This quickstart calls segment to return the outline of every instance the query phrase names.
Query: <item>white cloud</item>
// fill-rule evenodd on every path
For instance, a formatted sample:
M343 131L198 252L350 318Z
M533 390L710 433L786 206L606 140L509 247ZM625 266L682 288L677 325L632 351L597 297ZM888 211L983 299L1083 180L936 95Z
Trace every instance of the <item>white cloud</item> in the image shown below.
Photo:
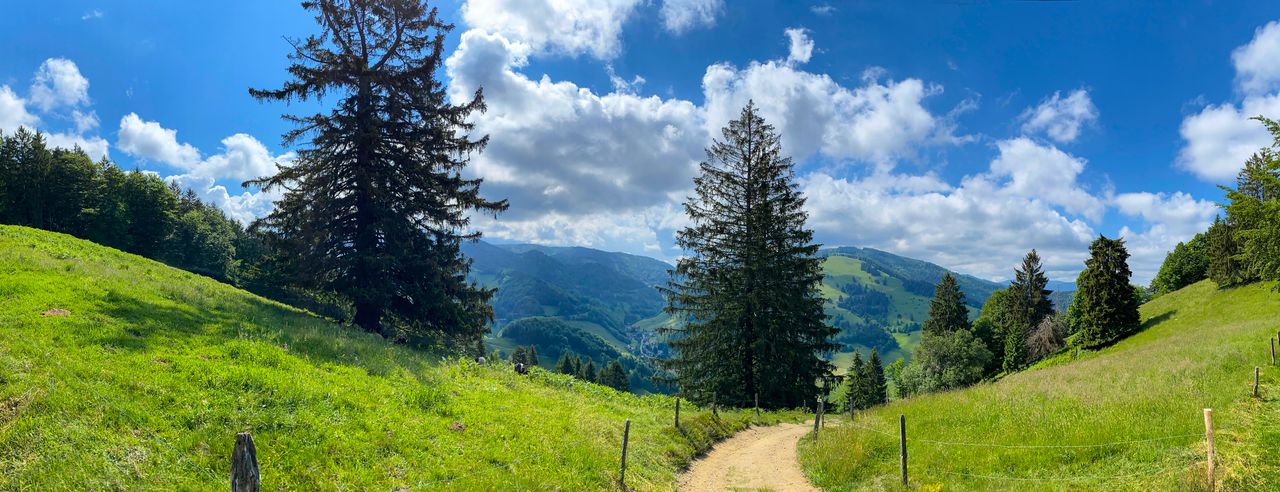
M1085 89L1077 89L1064 98L1057 91L1034 108L1027 108L1019 118L1023 121L1022 132L1029 134L1043 131L1050 138L1060 143L1067 143L1075 140L1083 127L1097 121L1098 111Z
M716 17L724 10L724 0L663 0L659 13L666 30L678 34L686 32L694 27L709 27L715 25Z
M967 178L960 187L951 188L931 176L874 175L864 179L839 179L822 172L815 172L800 179L802 189L808 199L809 225L815 229L817 241L830 245L850 245L867 246L937 263L959 271L993 279L1009 278L1017 262L1029 249L1037 248L1045 260L1046 270L1056 278L1070 278L1080 269L1088 243L1096 234L1083 220L1066 218L1043 201L1002 188L987 180ZM936 189L918 186L933 181ZM917 186L903 185L915 181Z
M886 164L911 154L920 146L938 138L948 139L947 128L923 104L925 98L942 92L941 86L928 85L917 79L882 82L865 78L865 86L845 88L825 74L816 74L798 70L783 62L771 61L764 63L753 62L741 70L725 63L708 67L702 81L706 104L706 130L714 135L731 119L736 118L749 99L754 101L767 121L780 131L785 152L797 159L804 159L818 152L837 159L847 158Z
M48 146L58 148L71 149L77 146L81 148L87 155L95 160L105 159L109 157L109 144L105 139L96 136L92 137L87 137L77 133L57 132L53 133L44 133Z
M99 126L99 121L96 112L91 110L86 113L79 110L73 110L72 115L72 119L75 125L75 130L79 135L95 129Z
M1272 143L1272 139L1261 123L1248 119L1254 116L1263 115L1274 117L1280 116L1280 94L1262 96L1248 96L1240 105L1228 104L1206 106L1200 113L1186 117L1181 125L1180 132L1186 143L1179 153L1177 164L1205 181L1220 183L1226 183L1233 179L1249 156Z
M105 15L101 10L95 9L90 11L89 11L82 15L81 18L84 21L101 18Z
M1069 213L1081 215L1095 221L1100 220L1105 208L1103 202L1080 187L1077 181L1086 164L1085 160L1070 155L1052 146L1040 145L1025 137L997 142L999 154L991 163L990 174L980 179L1001 178L1010 178L1002 190L1019 196L1033 197L1052 205L1062 207Z
M29 97L32 104L41 110L46 112L58 107L73 107L89 103L88 90L89 82L79 71L75 63L70 60L62 58L51 58L44 61L35 74Z
M17 95L11 88L7 86L0 86L0 132L7 134L14 132L20 127L34 128L39 122L39 118L27 110L25 100Z
M1255 35L1251 42L1234 50L1231 55L1232 61L1237 73L1236 80L1239 90L1246 94L1262 94L1280 88L1280 22L1272 21L1256 30Z
M1178 192L1172 194L1139 192L1118 194L1112 201L1119 212L1130 217L1140 218L1148 225L1145 230L1136 230L1124 225L1119 235L1124 237L1131 256L1130 266L1136 280L1145 281L1154 277L1166 255L1177 243L1186 241L1208 228L1213 217L1219 210L1217 205L1209 201L1196 199L1189 194Z
M177 142L176 130L163 128L158 122L144 121L135 113L130 113L121 118L117 146L126 153L133 156L170 165L185 170L193 169L201 162L199 150L189 144Z
M788 28L784 32L789 39L790 45L787 61L793 64L803 64L808 62L812 55L814 47L814 41L810 38L806 29L802 28Z
M815 14L821 16L828 16L834 13L837 9L833 6L829 4L823 3L821 4L817 4L810 7L810 11Z
M488 111L476 117L476 134L488 134L492 138L484 153L474 157L469 170L485 178L485 195L511 199L512 206L501 222L518 221L536 216L579 215L609 211L628 212L671 201L672 196L688 188L706 139L700 110L690 102L616 92L602 95L569 82L555 82L546 76L534 81L515 70L525 64L528 47L498 35L474 30L464 33L458 50L446 62L451 94L455 101L469 98L477 87L484 87Z
M1205 181L1223 184L1232 180L1249 156L1261 148L1271 145L1273 141L1262 125L1250 118L1261 115L1272 118L1280 118L1280 93L1276 92L1280 82L1280 23L1273 21L1258 29L1250 43L1235 49L1231 55L1236 71L1236 84L1245 97L1238 103L1209 104L1198 113L1184 118L1180 130L1185 143L1178 156L1177 165Z
M511 41L528 45L534 52L554 52L572 56L588 54L600 59L611 59L619 54L621 48L619 38L623 24L639 4L639 0L468 0L462 7L463 20L471 27L502 36Z
M279 198L279 192L243 191L239 194L231 194L226 187L216 183L221 180L229 180L237 184L246 180L274 174L277 170L277 164L288 167L296 155L292 152L274 156L260 141L249 135L241 133L229 136L221 140L221 152L202 158L199 150L190 144L178 142L176 130L168 129L153 121L144 121L133 112L121 119L118 146L124 152L135 157L166 164L181 169L184 173L165 178L185 188L191 188L203 199L218 206L236 220L246 223L271 211L275 200Z

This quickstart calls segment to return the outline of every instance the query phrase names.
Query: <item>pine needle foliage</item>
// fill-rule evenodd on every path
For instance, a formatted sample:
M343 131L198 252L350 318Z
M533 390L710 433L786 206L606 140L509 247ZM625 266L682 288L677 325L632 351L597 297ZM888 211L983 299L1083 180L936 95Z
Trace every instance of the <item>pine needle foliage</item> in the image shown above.
M364 330L399 340L419 338L448 341L470 349L485 331L493 313L488 303L493 293L466 280L471 262L460 253L460 242L480 237L470 227L470 212L497 214L508 206L506 201L489 201L480 196L481 180L461 176L470 156L484 149L488 137L472 138L469 116L486 109L481 91L459 105L450 103L443 83L436 77L442 66L444 36L454 27L440 20L436 9L416 0L316 0L301 4L314 14L321 32L301 40L292 40L290 79L276 90L249 89L259 100L336 102L329 110L311 115L285 115L295 127L284 135L285 145L302 144L293 163L280 166L277 174L245 183L284 192L272 213L254 224L287 254L298 283L338 294L352 304L354 323Z
M758 395L761 408L795 407L814 399L816 381L829 376L834 367L820 356L837 348L830 338L837 332L826 324L819 287L823 275L812 231L805 227L804 199L794 180L791 158L783 156L778 133L762 119L753 103L748 103L736 120L731 121L711 147L695 181L694 194L684 205L692 224L677 233L677 244L689 254L678 261L672 280L662 289L668 301L667 311L682 321L667 329L673 356L663 362L685 395L694 401L746 406Z

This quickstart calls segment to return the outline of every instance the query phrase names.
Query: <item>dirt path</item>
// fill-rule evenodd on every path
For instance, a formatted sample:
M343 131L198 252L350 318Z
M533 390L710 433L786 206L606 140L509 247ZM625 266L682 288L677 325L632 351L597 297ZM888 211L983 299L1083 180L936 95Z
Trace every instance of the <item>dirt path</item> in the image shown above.
M774 426L753 428L738 434L715 446L707 456L693 463L689 471L681 478L679 490L687 492L719 492L727 490L751 490L764 489L776 491L818 491L804 476L798 462L796 444L803 435L812 429L812 424L782 424Z

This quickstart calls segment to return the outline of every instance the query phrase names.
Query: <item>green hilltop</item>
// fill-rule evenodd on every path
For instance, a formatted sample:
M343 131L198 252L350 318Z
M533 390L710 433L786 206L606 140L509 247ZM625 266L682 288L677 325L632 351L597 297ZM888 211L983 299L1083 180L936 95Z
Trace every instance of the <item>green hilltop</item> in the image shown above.
M1026 490L1206 490L1205 445L1202 409L1213 408L1220 490L1279 490L1280 482L1280 396L1276 369L1270 365L1269 342L1280 328L1280 301L1271 282L1221 290L1206 280L1143 304L1141 332L1098 351L1067 350L1024 371L968 388L895 401L860 413L854 425L827 431L820 442L802 442L801 461L810 477L826 490L873 490L894 487L898 480L898 418L904 414L907 422L909 473L913 487L942 485L944 490L1022 489ZM1253 368L1262 367L1261 398L1252 397Z
M678 471L715 441L749 425L798 415L723 411L717 417L685 403L681 432L672 427L673 398L623 393L538 369L520 377L505 363L481 364L420 352L176 268L60 234L13 226L0 226L0 461L0 490L224 490L235 433L249 431L256 442L264 486L269 489L446 490L608 489L616 487L623 421L631 419L627 482L633 490L672 490Z

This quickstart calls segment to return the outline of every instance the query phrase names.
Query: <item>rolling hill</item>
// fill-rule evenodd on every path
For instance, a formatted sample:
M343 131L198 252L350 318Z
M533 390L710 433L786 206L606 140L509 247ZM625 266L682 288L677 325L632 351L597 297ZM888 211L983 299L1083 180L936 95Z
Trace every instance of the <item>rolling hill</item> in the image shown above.
M947 490L1207 490L1202 409L1213 408L1220 490L1280 490L1280 389L1275 368L1269 366L1268 339L1277 336L1280 302L1273 285L1258 284L1219 291L1211 282L1203 281L1142 305L1142 331L1098 352L1068 350L1028 370L970 388L900 400L860 413L854 425L831 429L819 443L805 442L800 459L810 477L826 490L873 490L895 487L898 480L898 417L906 416L911 487L940 486ZM1253 368L1262 367L1261 399L1251 396Z
M659 395L637 396L536 369L527 376L516 375L509 364L480 364L413 350L182 270L64 235L20 227L0 226L0 483L0 490L214 490L227 488L227 471L236 432L252 432L266 490L594 490L615 488L623 421L631 419L627 482L635 490L672 490L678 470L717 440L752 423L799 419L799 415L721 411L718 417L685 403L681 431L672 427L673 399Z
M647 381L654 370L648 358L666 355L666 347L656 329L672 321L662 310L665 303L656 287L666 282L671 264L647 257L582 248L477 242L467 244L463 252L474 259L473 276L482 285L499 289L493 303L497 319L489 345L508 352L519 345L537 344L543 365L549 367L568 345L597 347L587 354L599 363L620 356L632 374L632 386L644 391L664 391ZM824 274L822 289L831 323L842 330L835 340L845 347L833 356L838 366L846 366L854 350L865 352L875 347L890 361L899 357L907 358L919 339L919 327L926 317L934 286L948 270L940 266L869 248L843 247L822 250ZM956 275L974 317L985 300L1002 285L966 275ZM523 328L521 337L508 336L506 326L521 321L546 326L557 325L565 340L547 343L547 337L531 338Z

